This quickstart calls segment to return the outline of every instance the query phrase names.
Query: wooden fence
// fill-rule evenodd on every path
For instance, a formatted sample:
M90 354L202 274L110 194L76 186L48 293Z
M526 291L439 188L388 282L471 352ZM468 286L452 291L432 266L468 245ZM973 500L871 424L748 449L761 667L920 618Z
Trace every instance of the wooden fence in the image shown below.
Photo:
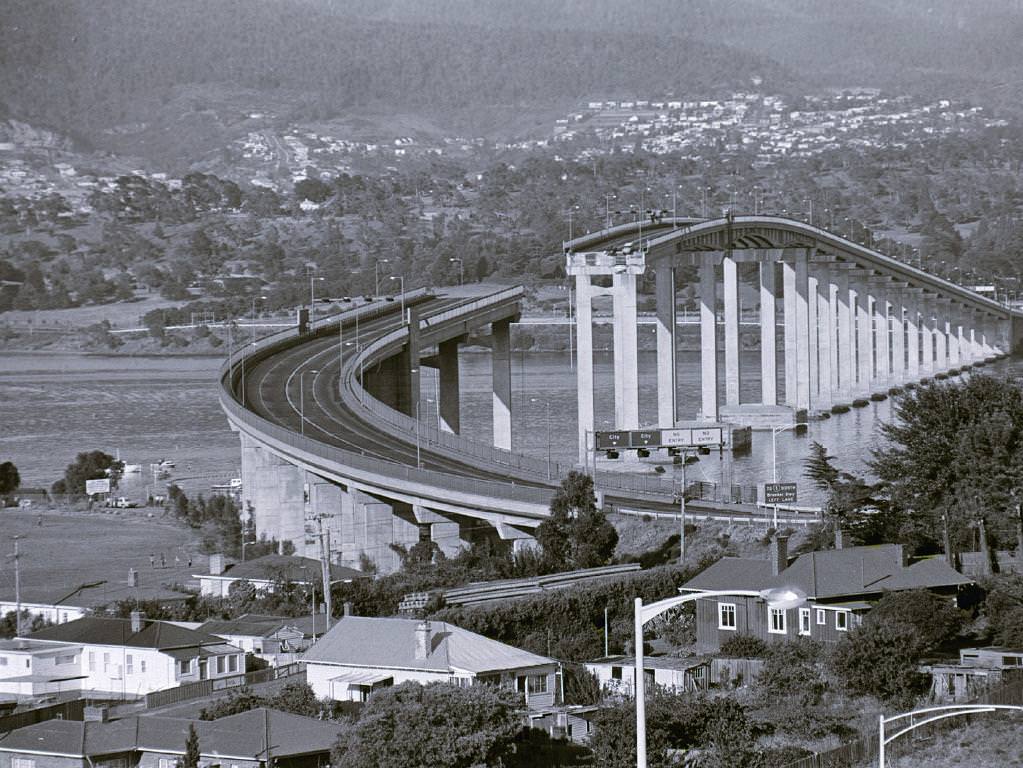
M0 735L20 728L54 719L73 720L79 721L83 720L86 703L85 699L76 699L8 715L0 718Z
M153 709L208 696L218 691L252 685L304 674L304 665L301 661L279 667L272 667L247 673L221 678L205 680L147 694L145 698L145 709Z
M815 754L785 765L784 768L858 768L870 762L876 762L878 757L878 732L863 734L857 739L821 753ZM976 714L926 725L890 744L886 752L891 759L907 755L912 751L914 739L931 737L974 717L981 718L990 717L990 714ZM1023 681L1018 680L997 687L965 703L979 704L1023 705Z

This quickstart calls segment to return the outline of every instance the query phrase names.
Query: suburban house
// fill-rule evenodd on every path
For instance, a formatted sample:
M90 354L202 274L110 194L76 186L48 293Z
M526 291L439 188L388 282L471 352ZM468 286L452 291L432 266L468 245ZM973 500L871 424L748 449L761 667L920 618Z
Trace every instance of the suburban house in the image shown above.
M938 661L920 666L921 670L931 675L931 699L938 702L956 702L967 701L993 687L1009 680L1023 680L1023 648L1009 648L997 646L960 649L960 660Z
M838 642L852 628L861 623L863 617L886 591L925 589L955 599L961 589L974 582L949 566L943 558L928 558L909 564L901 545L891 544L872 546L850 547L840 533L836 537L837 549L804 553L790 563L787 551L787 536L778 536L772 541L769 560L725 556L681 587L680 592L718 591L731 589L756 591L778 587L799 589L806 595L805 605L787 609L769 607L763 599L739 596L701 599L696 601L697 653L717 652L727 638L743 634L755 636L767 642L780 642L803 636L827 643Z
M710 681L710 659L698 657L681 658L661 656L649 656L644 658L644 678L648 688L656 685L682 692L695 692L707 689ZM597 678L602 690L612 696L632 697L635 681L635 656L610 656L585 663L586 669Z
M300 556L272 554L233 564L225 564L223 555L215 554L209 557L209 574L194 574L194 578L199 579L201 595L227 598L231 585L237 582L249 583L257 592L272 591L275 584L287 582L300 585L322 585L322 571L320 561ZM331 564L331 583L345 583L360 578L367 578L367 574L354 569Z
M198 735L201 768L264 768L269 764L285 768L323 768L329 764L331 749L338 736L337 724L269 709L256 709L211 721L156 716L136 716L111 722L52 720L18 729L0 737L0 768L138 768L175 768L183 758L190 724Z
M102 610L120 601L135 600L157 601L163 606L179 604L191 598L192 594L168 589L158 584L146 584L146 578L157 579L131 569L125 581L105 580L82 584L72 587L41 587L22 590L20 605L23 612L27 612L30 617L40 617L51 623L65 623ZM17 604L13 591L0 590L0 616L15 612Z
M245 671L243 651L213 635L164 622L146 621L136 612L131 619L88 617L44 628L25 638L17 638L0 646L0 695L25 696L74 689L134 698L148 693L202 680L237 676Z
M210 620L196 627L199 631L219 637L244 651L268 662L274 667L298 661L298 654L308 649L316 639L326 631L326 614L319 613L314 615L299 617L283 617L255 614L245 614L232 620Z
M511 688L523 693L528 709L550 708L559 700L560 664L554 660L521 650L447 623L397 618L376 618L344 616L304 656L307 680L318 697L342 701L365 701L373 690L409 681L422 683L443 682L464 686L480 683Z

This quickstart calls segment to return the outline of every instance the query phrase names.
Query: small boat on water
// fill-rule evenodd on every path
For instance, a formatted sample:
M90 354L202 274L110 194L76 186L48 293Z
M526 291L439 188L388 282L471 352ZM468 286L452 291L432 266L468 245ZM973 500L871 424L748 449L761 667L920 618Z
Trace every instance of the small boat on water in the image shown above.
M142 464L125 464L123 470L125 474L140 474L142 471Z

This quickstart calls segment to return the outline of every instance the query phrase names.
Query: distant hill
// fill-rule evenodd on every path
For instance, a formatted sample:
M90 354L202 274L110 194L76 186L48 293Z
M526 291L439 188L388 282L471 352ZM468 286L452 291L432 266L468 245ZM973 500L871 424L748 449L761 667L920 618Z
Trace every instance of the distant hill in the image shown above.
M1021 0L642 0L263 0L5 0L0 37L0 113L65 132L94 147L144 156L204 156L238 135L240 117L248 110L270 113L285 123L353 116L421 115L427 123L449 130L481 133L532 124L529 117L569 108L585 98L664 94L699 95L746 88L756 74L769 92L796 92L825 85L876 85L937 95L976 95L984 101L1014 105L1023 83L1023 62L1017 53L1023 29Z

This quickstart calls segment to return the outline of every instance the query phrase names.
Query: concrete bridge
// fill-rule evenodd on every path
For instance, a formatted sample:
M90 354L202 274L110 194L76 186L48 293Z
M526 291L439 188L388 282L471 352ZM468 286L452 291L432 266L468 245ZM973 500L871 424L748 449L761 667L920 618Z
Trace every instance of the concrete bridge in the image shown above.
M855 404L989 361L1013 350L1021 333L1020 314L997 302L825 230L791 219L773 216L730 215L717 220L675 219L633 223L577 238L565 244L566 272L575 277L577 312L579 455L583 464L593 447L590 436L594 429L592 334L592 300L600 295L611 297L614 317L615 429L633 430L652 425L640 423L637 384L637 281L650 267L655 275L657 314L657 427L673 426L679 421L677 398L677 275L683 268L696 272L700 310L701 420L730 422L761 428L799 421ZM740 402L740 286L745 278L755 282L759 292L760 399L753 403ZM723 360L719 359L720 347L719 318L723 319Z

